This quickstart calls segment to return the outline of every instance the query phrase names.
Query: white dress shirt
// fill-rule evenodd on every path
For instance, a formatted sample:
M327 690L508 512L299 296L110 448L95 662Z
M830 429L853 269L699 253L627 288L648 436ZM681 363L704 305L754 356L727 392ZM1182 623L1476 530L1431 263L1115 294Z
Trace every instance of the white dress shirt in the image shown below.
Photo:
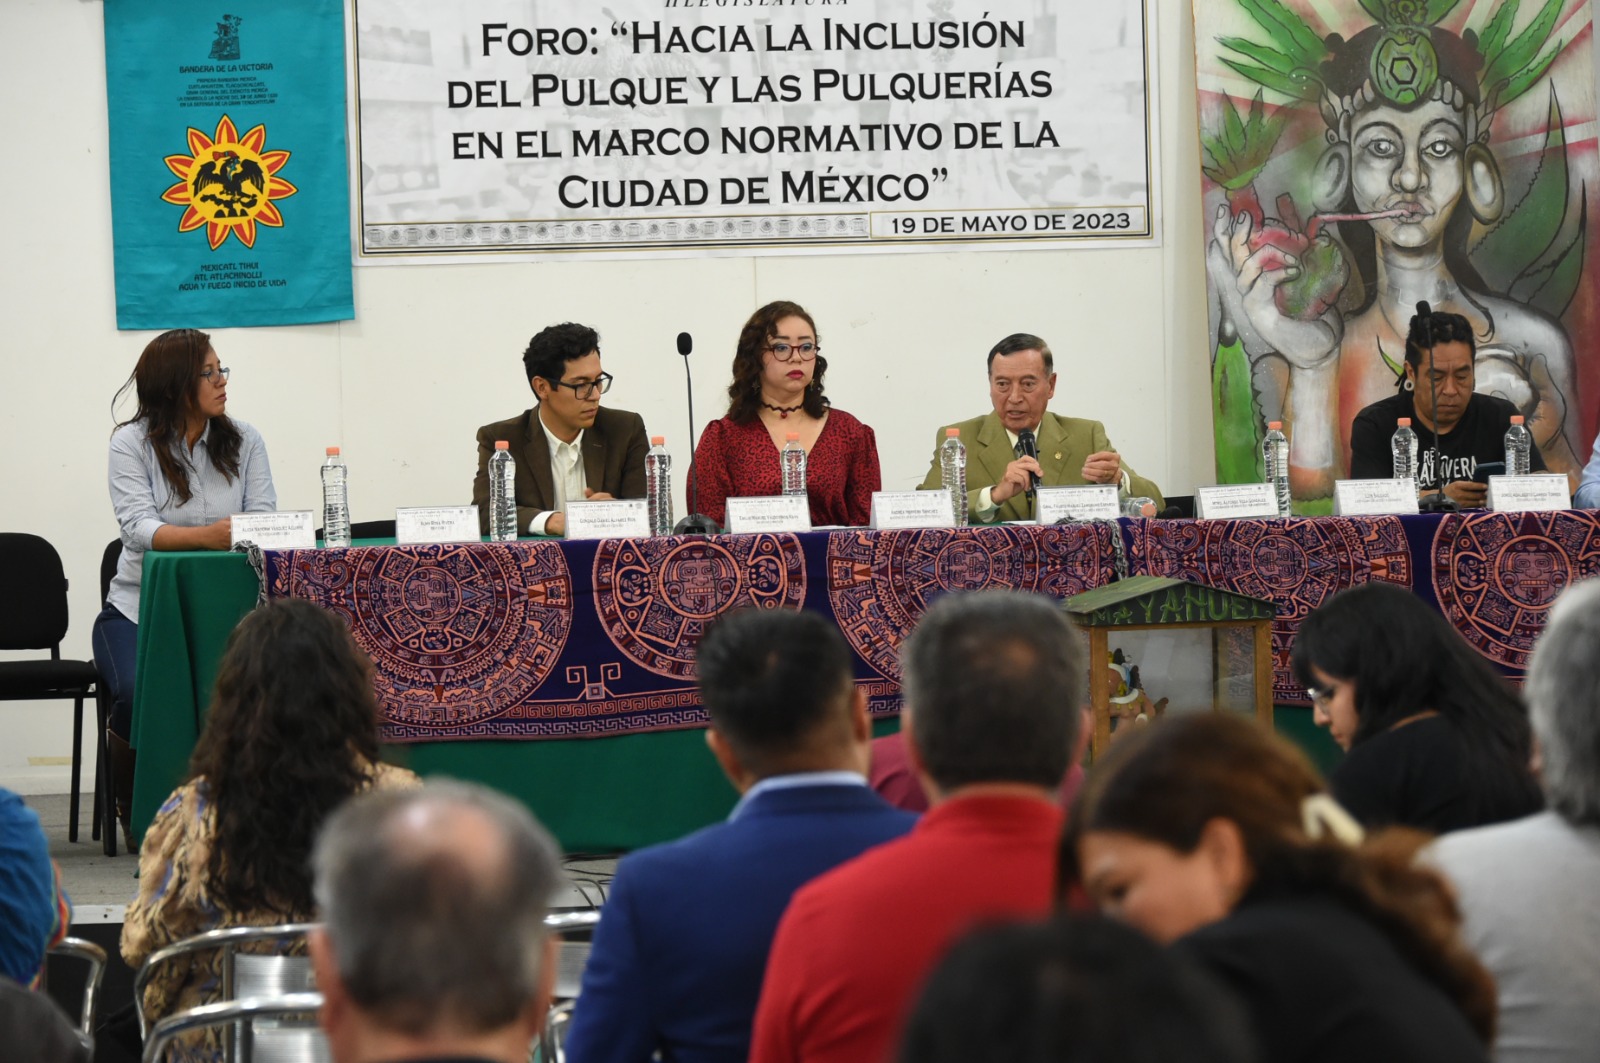
M550 457L554 508L537 514L530 520L527 533L531 535L545 535L548 520L556 512L565 513L569 500L584 500L587 486L582 454L583 430L569 443L560 440L552 434L537 411L535 416L546 438Z

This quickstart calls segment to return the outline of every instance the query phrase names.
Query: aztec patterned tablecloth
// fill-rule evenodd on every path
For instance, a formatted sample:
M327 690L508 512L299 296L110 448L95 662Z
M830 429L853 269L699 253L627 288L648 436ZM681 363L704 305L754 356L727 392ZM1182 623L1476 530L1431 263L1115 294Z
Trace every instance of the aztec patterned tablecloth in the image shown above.
M1108 525L877 532L860 530L789 534L571 542L541 541L269 552L268 593L305 598L340 613L374 661L387 741L597 736L702 726L706 719L693 686L693 648L710 620L738 607L814 609L834 619L856 655L855 676L876 715L900 709L898 649L931 600L949 591L1008 586L1063 598L1111 580L1115 553ZM1567 584L1600 571L1600 522L1592 512L1550 514L1120 522L1130 573L1180 577L1275 602L1279 610L1273 637L1275 701L1302 704L1306 698L1287 670L1294 633L1306 615L1339 589L1377 578L1411 588L1436 606L1472 645L1514 679L1520 677L1548 607Z

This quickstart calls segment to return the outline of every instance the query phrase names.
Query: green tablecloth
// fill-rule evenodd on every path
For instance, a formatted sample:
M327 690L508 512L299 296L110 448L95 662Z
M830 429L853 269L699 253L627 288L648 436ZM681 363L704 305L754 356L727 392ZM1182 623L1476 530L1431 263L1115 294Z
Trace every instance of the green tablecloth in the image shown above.
M673 838L726 816L737 797L705 747L702 731L691 730L574 740L424 743L387 747L384 758L426 774L480 781L524 801L570 853L626 850ZM131 736L137 753L133 816L134 833L141 836L158 806L186 776L188 759L199 733L228 633L255 604L258 580L242 554L149 551L145 556L139 627L137 689Z

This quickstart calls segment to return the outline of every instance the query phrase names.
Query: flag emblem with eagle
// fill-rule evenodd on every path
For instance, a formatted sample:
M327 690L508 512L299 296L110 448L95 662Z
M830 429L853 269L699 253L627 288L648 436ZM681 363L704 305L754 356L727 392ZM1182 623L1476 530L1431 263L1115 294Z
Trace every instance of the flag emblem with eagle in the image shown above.
M162 193L162 200L186 208L177 228L184 233L204 227L212 250L218 248L231 234L247 247L254 247L258 225L281 227L285 221L274 201L294 195L298 188L276 175L288 163L290 152L281 150L265 151L266 127L258 124L240 137L230 117L223 115L211 137L191 126L187 131L189 154L166 155L163 162L180 180Z

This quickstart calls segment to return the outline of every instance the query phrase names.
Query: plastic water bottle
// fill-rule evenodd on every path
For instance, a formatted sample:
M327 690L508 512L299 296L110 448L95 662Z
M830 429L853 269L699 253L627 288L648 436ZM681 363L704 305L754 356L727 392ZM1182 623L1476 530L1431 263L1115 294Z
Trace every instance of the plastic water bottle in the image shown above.
M1417 478L1418 448L1418 438L1412 427L1412 420L1408 418L1398 418L1397 428L1392 438L1393 478L1399 480Z
M326 459L321 471L323 498L323 516L324 542L327 547L347 547L351 545L350 517L347 490L347 467L343 461L339 447L327 447Z
M1123 516L1134 518L1154 518L1157 512L1154 499L1147 496L1127 496L1121 500L1121 512Z
M515 462L510 454L508 441L496 441L496 448L488 463L490 487L490 537L492 541L513 541L517 540L518 524L515 497Z
M1505 470L1507 475L1522 476L1528 475L1531 457L1531 434L1524 424L1525 418L1520 415L1515 415L1510 418L1511 424L1504 436Z
M1291 516L1291 499L1289 483L1289 446L1280 421L1273 421L1268 424L1268 432L1262 443L1262 466L1266 482L1274 486L1280 518Z
M650 525L652 535L671 535L674 525L670 475L671 457L664 445L664 436L651 436L651 446L645 458L647 501Z
M966 482L966 450L959 437L960 428L946 428L946 438L940 449L940 462L943 488L950 493L955 527L967 526L969 519Z
M806 495L806 477L807 455L799 440L799 433L790 431L786 436L786 442L780 456L782 476L782 494L787 495Z

